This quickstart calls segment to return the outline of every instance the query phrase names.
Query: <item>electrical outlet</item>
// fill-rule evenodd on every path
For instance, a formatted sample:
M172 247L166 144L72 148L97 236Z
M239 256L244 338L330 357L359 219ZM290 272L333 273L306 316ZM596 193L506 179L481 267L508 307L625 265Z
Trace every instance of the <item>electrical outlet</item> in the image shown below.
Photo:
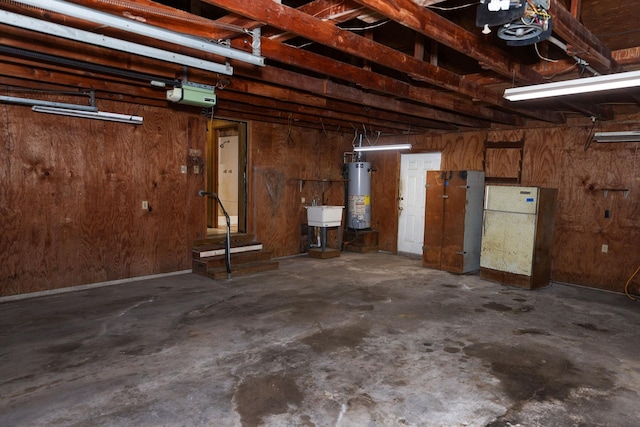
M301 197L301 203L304 204L306 200L305 197Z
M182 174L186 174L187 172L187 167L186 165L182 165L181 168L181 172Z
M142 209L147 210L148 210L148 201L142 201Z
M200 169L198 165L194 165L193 168L193 172L194 174L198 174L200 173Z
M602 253L608 253L608 246L607 244L603 244L601 248Z

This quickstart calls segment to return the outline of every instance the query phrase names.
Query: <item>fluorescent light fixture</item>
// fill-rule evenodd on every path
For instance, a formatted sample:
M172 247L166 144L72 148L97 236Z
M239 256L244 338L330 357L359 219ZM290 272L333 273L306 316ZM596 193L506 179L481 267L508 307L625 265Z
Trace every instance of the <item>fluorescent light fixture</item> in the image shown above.
M640 71L631 71L622 73L603 75L591 77L537 85L515 88L506 89L504 93L504 98L511 101L517 101L559 96L628 88L633 87L640 86Z
M599 143L626 142L640 142L640 131L622 131L618 132L596 132L594 135L593 140Z
M90 32L37 19L6 11L0 9L0 21L12 26L85 43L108 48L173 63L223 74L233 75L233 68L228 64L222 64L147 46Z
M413 146L410 144L395 144L391 145L380 145L360 147L355 147L354 150L356 152L365 152L378 151L401 150L410 150Z
M150 25L78 5L58 0L15 0L15 2L74 17L143 36L210 53L216 54L230 59L234 59L255 65L265 66L265 58L244 51L208 41L202 38L182 34L162 28ZM2 21L8 23L12 21Z
M25 98L22 98L10 96L0 96L0 102L3 102L17 104L33 106L35 105L52 107L59 108L63 108L75 110L92 111L98 111L98 108L94 106L89 106L56 102Z
M34 112L54 114L73 117L93 119L139 125L143 123L143 117L132 115L120 114L107 112L93 111L83 111L70 109L42 106L36 106L31 107Z

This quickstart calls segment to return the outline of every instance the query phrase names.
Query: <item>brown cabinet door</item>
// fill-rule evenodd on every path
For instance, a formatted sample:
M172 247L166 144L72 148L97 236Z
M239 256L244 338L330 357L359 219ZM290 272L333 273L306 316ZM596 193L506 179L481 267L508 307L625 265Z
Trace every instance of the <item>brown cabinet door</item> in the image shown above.
M464 268L464 260L463 251L465 230L464 226L466 203L467 171L427 171L427 181L425 208L425 225L423 255L423 266L425 267L455 272L462 272Z
M464 255L465 223L465 217L467 205L467 171L447 172L447 179L444 186L443 222L441 258L441 269L452 272L461 273L464 269Z
M423 266L429 268L440 269L441 251L443 227L442 226L444 210L444 185L446 172L442 171L427 171L426 184L425 209L425 221L423 251Z

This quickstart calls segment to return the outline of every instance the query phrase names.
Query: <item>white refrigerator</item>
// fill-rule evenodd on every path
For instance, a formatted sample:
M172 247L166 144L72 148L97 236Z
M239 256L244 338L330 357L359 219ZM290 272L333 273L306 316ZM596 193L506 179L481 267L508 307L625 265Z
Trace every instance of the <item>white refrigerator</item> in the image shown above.
M530 289L548 285L550 279L553 244L553 231L557 190L548 188L492 185L487 185L485 191L481 253L480 259L481 277L507 284Z

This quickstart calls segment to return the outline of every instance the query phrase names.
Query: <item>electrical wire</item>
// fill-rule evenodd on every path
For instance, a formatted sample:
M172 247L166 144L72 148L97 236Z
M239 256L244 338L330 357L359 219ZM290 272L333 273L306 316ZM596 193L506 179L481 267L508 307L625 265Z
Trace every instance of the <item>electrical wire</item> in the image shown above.
M595 118L592 118L592 125L586 140L585 139L584 147L584 151L587 151L592 141L594 133L596 122Z
M556 63L554 62L559 62L559 60L556 60L552 59L542 56L540 52L539 53L538 43L535 43L534 46L536 52L538 57L543 60L549 62Z
M640 266L638 266L638 267L635 271L629 278L626 283L624 289L625 295L630 299L634 301L637 301L637 299L630 294L628 290L629 285L631 281L634 277L640 270Z
M427 6L428 9L431 9L443 11L449 11L461 9L469 7L474 6L480 3L479 1L475 2L458 6L454 7L448 7L450 8L445 7L433 6Z
M390 22L390 20L385 20L381 22L376 24L365 27L357 27L353 28L343 27L339 27L340 29L350 31L364 31L376 28L386 24Z

